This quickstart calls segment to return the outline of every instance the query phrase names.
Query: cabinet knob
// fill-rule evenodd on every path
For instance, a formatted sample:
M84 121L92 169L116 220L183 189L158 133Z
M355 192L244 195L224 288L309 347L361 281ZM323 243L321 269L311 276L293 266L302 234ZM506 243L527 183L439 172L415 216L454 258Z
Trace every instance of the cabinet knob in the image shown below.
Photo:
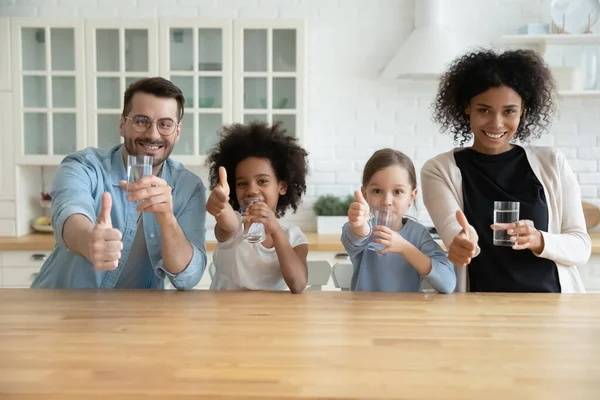
M349 259L349 257L347 253L338 253L335 255L335 259L347 259L345 260Z
M43 254L32 254L31 258L29 258L33 261L42 261L42 262L46 260L47 259L47 255Z

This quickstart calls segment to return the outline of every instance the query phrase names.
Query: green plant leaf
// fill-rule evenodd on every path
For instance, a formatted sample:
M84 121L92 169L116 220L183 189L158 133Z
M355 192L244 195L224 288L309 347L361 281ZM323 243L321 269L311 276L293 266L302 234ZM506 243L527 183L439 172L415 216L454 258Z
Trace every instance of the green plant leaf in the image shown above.
M354 198L352 196L348 196L344 199L341 199L338 197L330 194L321 196L317 199L313 205L313 210L317 216L347 216L349 206L353 200L349 202L347 201Z

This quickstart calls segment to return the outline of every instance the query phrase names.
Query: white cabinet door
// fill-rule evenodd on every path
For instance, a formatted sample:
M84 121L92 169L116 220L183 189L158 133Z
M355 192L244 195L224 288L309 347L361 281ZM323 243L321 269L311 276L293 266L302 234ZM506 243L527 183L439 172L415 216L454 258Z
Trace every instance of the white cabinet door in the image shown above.
M0 121L2 121L5 130L0 137L0 153L2 156L0 160L0 180L2 183L2 190L0 190L0 200L15 200L15 183L14 150L14 140L12 118L12 94L8 92L0 92Z
M234 122L266 121L270 123L281 122L289 134L302 140L304 127L305 93L305 23L301 21L269 20L254 21L236 20L234 24L234 83Z
M2 121L5 131L0 137L0 182L2 182L2 190L0 190L0 236L14 236L16 233L16 213L15 190L14 142L13 141L14 137L12 127L12 94L9 92L0 92L0 121Z
M0 20L0 91L11 91L11 75L10 56L11 52L10 33L10 20L6 17L2 17Z
M142 78L158 75L158 51L157 20L124 20L86 20L85 25L86 37L86 78L87 88L86 105L88 118L87 122L88 140L89 145L102 148L109 148L121 142L119 134L119 123L123 108L123 96L126 89L130 84Z
M17 267L7 266L2 268L2 288L29 288L31 284L39 272L40 267Z
M37 267L39 268L50 254L50 251L6 251L2 253L2 266L12 266Z
M181 126L181 135L173 151L173 157L187 165L204 165L205 155L216 144L222 125L232 123L232 22L228 20L176 19L165 19L160 21L160 74L170 80L182 90L185 98L185 111Z
M13 79L12 86L14 93L13 106L14 118L13 123L16 140L16 155L18 164L45 165L58 164L64 156L85 146L84 123L85 119L84 100L84 89L83 22L78 19L62 19L58 20L38 19L17 19L11 19L12 75Z
M36 277L43 263L50 254L48 251L7 251L1 253L2 261L2 288L28 288Z

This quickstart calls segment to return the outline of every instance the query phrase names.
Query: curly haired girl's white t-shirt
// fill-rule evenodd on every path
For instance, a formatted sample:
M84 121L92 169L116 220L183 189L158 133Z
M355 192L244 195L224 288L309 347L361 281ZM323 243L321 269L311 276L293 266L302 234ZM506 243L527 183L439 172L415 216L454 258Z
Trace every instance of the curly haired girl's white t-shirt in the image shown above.
M215 273L209 290L288 290L280 269L278 257L275 248L266 248L259 243L247 243L242 239L243 229L241 217L238 213L239 227L234 236L224 242L218 243L213 256L213 261L215 268ZM308 243L306 237L297 226L280 220L280 225L287 237L292 248Z

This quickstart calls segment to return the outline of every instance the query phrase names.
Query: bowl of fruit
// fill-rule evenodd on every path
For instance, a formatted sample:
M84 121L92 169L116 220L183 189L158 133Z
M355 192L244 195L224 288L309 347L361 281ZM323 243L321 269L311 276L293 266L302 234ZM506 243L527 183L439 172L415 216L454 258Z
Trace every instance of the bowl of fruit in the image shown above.
M34 220L32 225L33 229L39 232L53 232L53 229L51 225L51 218L47 216L42 216L40 217L39 217Z
M49 216L51 207L51 203L52 199L49 193L41 192L40 205L43 209L49 211L44 211L44 216L37 217L32 223L33 229L38 232L53 232L53 229L51 225L51 217Z

